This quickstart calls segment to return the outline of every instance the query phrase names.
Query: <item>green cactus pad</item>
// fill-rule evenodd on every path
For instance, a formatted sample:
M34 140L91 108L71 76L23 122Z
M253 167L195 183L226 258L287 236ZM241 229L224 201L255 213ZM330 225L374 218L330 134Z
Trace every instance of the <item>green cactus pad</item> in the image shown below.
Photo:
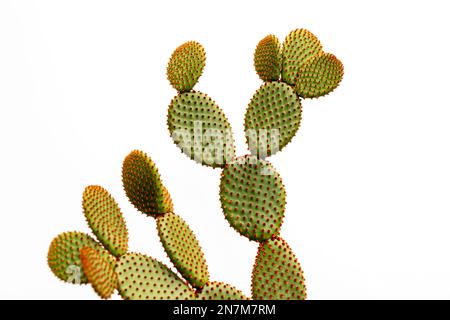
M343 77L344 71L343 64L332 54L326 53L314 57L301 67L297 79L295 89L298 95L304 98L315 98L326 95L335 89L339 84Z
M219 282L211 282L206 285L197 296L197 300L249 300L249 298L245 296L242 292L231 285Z
M193 286L199 288L203 287L209 280L209 272L203 252L193 232L184 220L179 216L173 213L169 213L157 219L157 224L158 234L165 250L172 262L183 277Z
M256 48L254 55L254 66L257 73L260 78L264 81L275 81L280 78L282 62L281 50L281 46L279 41L277 37L273 35L268 35L259 42Z
M194 292L188 285L166 266L160 262L152 258L140 254L132 253L127 253L120 258L116 270L119 282L119 293L124 299L133 300L178 300L195 299Z
M169 61L167 68L167 77L172 86L179 92L186 92L191 90L197 82L203 71L206 58L204 49L202 45L193 41L189 41L178 47L173 53Z
M89 282L83 271L79 253L81 248L86 247L90 247L98 251L103 258L113 266L116 263L114 257L107 252L104 248L89 235L81 232L65 232L54 238L50 245L47 258L49 267L58 278L64 281L79 284L84 284Z
M84 213L90 227L100 242L115 256L119 256L127 252L128 248L128 233L124 219L118 205L109 192L100 186L89 186L85 188L83 195L83 205Z
M227 118L223 112L210 97L203 93L197 92L191 92L178 95L171 102L168 112L168 127L174 141L181 150L190 158L204 165L215 167L223 167L225 163L234 159L235 155L234 141L230 125Z
M286 201L286 195L284 186L279 175L275 170L272 165L265 161L252 156L246 156L237 159L226 166L222 173L220 185L220 198L225 217L234 229L251 240L264 241L278 234L283 220Z
M295 85L299 69L306 61L322 52L322 45L315 35L314 35L309 31L305 29L296 29L289 33L285 39L283 45L282 54L283 52L282 73L282 80L291 85Z
M94 290L101 298L106 299L110 298L116 288L118 284L117 280L117 276L115 272L110 263L103 258L98 251L90 247L83 247L80 251L80 257L84 273L91 284Z
M281 150L292 140L300 126L302 109L300 101L292 87L282 82L270 82L262 85L254 95L248 106L245 116L244 127L245 125L247 143L252 154L257 155L261 158L272 155Z
M169 193L162 183L160 176L156 167L152 160L143 152L138 150L134 150L124 159L122 170L122 179L124 188L127 196L132 204L140 211L146 214L153 216L161 215L165 213L173 211L173 204Z
M302 300L306 299L306 291L302 269L297 259L288 244L281 238L277 237L259 245L258 252L252 274L252 297L256 300Z

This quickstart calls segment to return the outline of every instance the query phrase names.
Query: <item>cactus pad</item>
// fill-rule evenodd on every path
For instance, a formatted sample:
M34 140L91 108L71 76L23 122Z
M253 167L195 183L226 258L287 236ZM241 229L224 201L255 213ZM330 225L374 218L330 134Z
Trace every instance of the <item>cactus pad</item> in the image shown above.
M98 251L103 258L113 266L115 263L115 259L97 242L90 235L80 232L65 232L54 238L50 245L47 258L49 267L58 278L64 281L79 284L84 284L89 281L83 271L79 253L81 248L86 247L90 247Z
M285 39L283 45L282 53L283 58L282 67L282 80L291 85L295 85L299 69L309 59L321 53L322 53L322 45L315 35L314 35L309 31L305 29L296 29L289 33Z
M249 300L249 298L245 296L242 292L231 285L219 282L211 282L206 285L197 296L197 300Z
M209 280L209 273L205 258L201 248L193 232L183 219L179 216L173 213L169 213L157 219L157 224L158 234L165 250L174 265L184 278L190 282L192 286L199 288L203 287Z
M259 245L258 251L252 275L252 297L256 300L302 300L306 299L306 291L302 269L297 259L288 244L281 238L277 237Z
M302 109L300 101L292 87L282 82L270 82L262 85L257 91L250 102L245 115L245 126L247 142L251 153L257 155L261 158L272 155L281 150L292 140L300 126Z
M168 114L168 127L172 137L179 148L190 158L202 164L214 167L222 167L235 156L234 141L228 120L223 112L210 97L203 93L197 92L191 92L178 95L172 101L169 107Z
M220 185L220 198L225 217L234 229L251 240L264 241L278 234L283 220L286 201L286 195L284 186L279 175L270 163L252 156L246 156L237 159L226 166L222 173Z
M121 211L113 197L103 188L99 186L89 186L85 188L83 195L83 205L84 213L90 227L100 242L115 256L119 256L127 252L128 248L128 232Z
M334 90L339 84L343 77L344 72L343 65L333 54L325 53L314 57L301 67L297 79L295 89L298 95L304 98L316 98L327 94Z
M169 193L162 183L160 176L156 167L152 160L143 152L138 150L134 150L124 159L122 170L122 178L123 184L126 194L130 201L137 209L146 214L154 216L160 215L169 212L173 212L173 204Z
M204 49L201 44L193 41L189 41L178 47L173 53L169 61L167 69L167 77L172 86L179 92L186 92L191 90L197 82L203 71L206 58Z
M281 46L279 41L277 37L273 35L268 35L259 42L256 48L254 55L254 66L257 73L260 78L264 81L275 81L280 78L282 61L281 50Z
M160 262L152 258L140 254L132 253L127 253L120 258L116 271L119 282L119 293L124 299L135 300L179 300L194 299L194 293L190 287L172 271L166 266Z
M101 298L106 299L110 298L114 291L117 286L117 276L114 270L110 264L94 249L90 247L83 247L80 251L80 257L84 273L95 291Z

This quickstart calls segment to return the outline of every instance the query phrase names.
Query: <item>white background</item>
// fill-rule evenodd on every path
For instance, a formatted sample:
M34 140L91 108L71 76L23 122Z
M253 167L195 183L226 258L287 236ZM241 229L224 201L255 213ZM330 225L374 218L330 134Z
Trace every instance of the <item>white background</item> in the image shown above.
M234 130L239 156L247 152L242 128L245 108L260 83L253 69L253 52L257 42L267 34L276 34L282 41L291 29L304 27L316 34L327 50L337 55L345 65L345 77L339 88L329 96L304 102L302 127L290 146L270 159L280 173L286 186L288 203L282 233L297 255L304 270L310 299L385 299L450 298L450 107L449 98L450 52L448 38L450 29L448 1L227 1L220 4L214 1L19 1L1 0L0 5L0 284L0 298L88 299L97 297L89 286L78 287L60 282L47 268L46 259L49 242L60 232L72 230L89 231L81 210L81 193L88 184L100 184L112 193L123 209L130 233L130 249L169 262L158 240L153 220L139 213L128 202L121 187L121 162L132 149L142 149L153 158L174 201L176 212L188 222L204 248L212 279L227 282L250 294L251 271L257 247L229 227L221 212L218 193L220 171L198 165L181 154L170 139L166 125L167 106L175 93L166 79L165 68L172 51L185 41L196 40L203 44L207 53L207 65L196 89L209 94L227 114Z

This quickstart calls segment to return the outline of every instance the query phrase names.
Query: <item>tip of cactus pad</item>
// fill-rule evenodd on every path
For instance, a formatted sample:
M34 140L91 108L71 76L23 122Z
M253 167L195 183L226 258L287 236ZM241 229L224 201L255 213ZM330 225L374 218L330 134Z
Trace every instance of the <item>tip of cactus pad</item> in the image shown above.
M162 183L158 170L152 160L143 152L138 150L134 150L124 160L122 168L122 181L127 196L131 203L140 211L146 214L155 216L173 211L173 204L169 193Z
M203 287L209 280L209 272L203 252L193 232L184 220L179 216L173 213L169 213L157 218L157 224L158 234L165 250L172 262L183 277L193 286L199 288Z
M220 184L220 200L225 217L234 229L251 240L262 241L269 239L278 234L283 220L286 201L286 195L283 183L279 175L270 163L252 156L246 156L237 159L226 166L222 173Z
M101 298L106 299L110 298L117 286L117 276L113 268L109 262L104 259L98 251L90 247L84 247L80 249L80 257L84 273L95 291Z
M209 96L200 92L190 92L178 95L172 100L168 110L167 121L169 130L174 141L184 154L195 161L204 165L214 167L222 167L229 161L235 157L235 151L234 140L230 125L224 113Z
M281 72L282 61L281 50L281 46L279 41L277 37L273 35L268 35L259 42L255 50L254 57L254 66L257 73L261 80L266 81L275 81L279 79Z
M53 239L50 245L47 258L49 267L55 275L58 278L66 282L77 284L84 284L89 282L82 268L82 264L80 258L80 249L84 247L89 247L98 251L102 257L112 265L115 265L115 258L107 252L104 248L89 235L81 232L65 232Z
M197 300L249 300L249 298L244 295L241 291L230 285L225 283L219 282L210 282L206 286L202 288L201 292L199 292L197 296Z
M128 248L128 233L124 219L117 203L107 190L100 186L89 186L85 188L83 195L83 210L89 225L99 241L115 256L119 256L127 252Z
M141 254L132 253L128 253L120 257L116 270L118 276L119 286L119 293L124 299L133 300L190 300L195 298L194 291L188 285L166 266L160 262L154 259Z
M315 35L305 29L297 29L290 32L283 42L282 55L282 80L290 85L295 85L299 69L306 61L322 52L322 45Z
M344 71L343 64L333 54L325 53L312 58L300 68L296 82L295 89L298 95L304 98L315 98L326 95L338 87L343 77Z
M302 269L297 259L288 244L280 236L259 244L258 252L252 274L252 297L256 300L302 300L306 299L306 291Z
M247 143L252 154L261 158L272 155L280 151L290 142L297 132L300 126L302 110L300 101L292 87L282 82L270 82L262 85L254 95L248 106L245 116L244 127L245 125Z
M189 41L178 47L173 53L169 61L167 68L167 77L172 86L179 92L186 92L191 90L197 82L203 71L205 65L206 55L203 46L197 42L193 41Z

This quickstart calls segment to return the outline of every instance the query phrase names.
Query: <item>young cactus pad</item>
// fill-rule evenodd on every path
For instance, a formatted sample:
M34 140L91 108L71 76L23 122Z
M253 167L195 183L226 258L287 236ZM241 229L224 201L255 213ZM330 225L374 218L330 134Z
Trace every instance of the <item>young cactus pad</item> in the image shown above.
M134 150L124 160L122 168L122 181L127 196L130 201L139 211L152 216L156 216L173 211L173 204L169 193L162 183L158 170L152 160L143 152L138 150Z
M222 173L220 185L220 198L225 217L234 229L251 240L264 241L278 234L283 220L286 201L286 195L284 186L279 175L270 163L252 156L246 156L237 159L226 167Z
M128 248L128 232L121 211L113 197L103 188L99 186L87 186L84 191L82 204L85 216L90 227L93 231L97 238L105 247L109 251L115 256L119 256L127 252Z
M204 165L215 167L222 167L231 159L235 157L234 141L230 125L227 118L223 112L210 97L203 93L197 92L191 92L178 95L173 99L169 107L167 121L169 130L174 141L181 150L190 158Z
M167 69L167 77L172 86L179 92L186 92L191 90L197 82L203 71L206 58L203 46L196 42L191 41L185 43L177 48L173 53L169 61Z
M282 62L281 47L280 43L277 37L273 35L268 35L259 42L256 48L254 55L254 66L257 73L261 80L266 81L276 81L280 78Z
M254 95L248 106L245 116L245 120L244 124L247 135L247 142L251 153L261 158L272 155L281 150L292 140L300 126L302 109L300 101L292 87L282 82L270 82L262 85Z
M184 278L190 282L192 286L199 288L203 287L209 280L209 272L203 252L193 232L183 219L179 216L173 213L169 213L157 219L157 224L158 234L165 250L174 265Z
M64 281L79 284L83 284L88 283L88 279L83 271L80 256L80 250L85 247L89 247L97 250L100 254L111 266L115 266L115 259L97 242L90 235L80 232L65 232L54 238L50 245L47 257L49 267L58 278Z
M248 300L249 298L245 296L242 292L231 285L219 282L211 282L206 285L197 296L197 300Z
M120 258L116 270L119 282L119 293L124 299L131 300L190 300L195 298L193 290L188 285L166 266L160 262L154 259L141 254L131 253L127 253Z
M328 53L324 53L314 57L300 68L295 88L298 95L304 98L316 98L327 94L334 90L339 84L343 77L344 72L342 63L332 54Z
M284 40L282 52L282 80L290 85L295 85L299 69L305 63L311 58L321 53L322 53L322 45L315 35L314 35L309 31L305 29L297 29L290 32Z
M253 270L252 277L252 297L256 300L302 300L306 299L306 292L302 269L297 259L288 244L281 238L277 237L259 245L257 256Z
M106 299L110 298L116 288L118 284L117 280L117 276L113 267L100 255L98 251L90 247L83 247L80 251L80 257L84 273L91 284L94 290L101 298Z

